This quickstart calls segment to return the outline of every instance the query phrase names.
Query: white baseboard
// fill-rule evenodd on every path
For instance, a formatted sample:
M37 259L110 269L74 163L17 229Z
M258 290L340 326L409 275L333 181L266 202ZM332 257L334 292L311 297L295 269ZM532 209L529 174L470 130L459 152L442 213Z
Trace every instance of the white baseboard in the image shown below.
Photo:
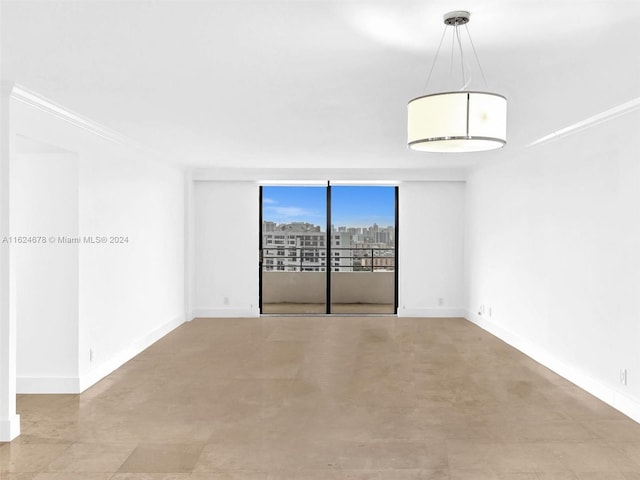
M640 423L640 400L624 394L603 383L575 366L568 364L547 350L481 316L468 310L464 318L480 327L556 373L637 422Z
M125 349L107 361L82 375L79 382L79 394L87 389L114 371L157 341L185 322L185 318L181 315L153 331L133 342Z
M0 419L0 442L9 442L11 441L20 435L20 415L14 415L8 419Z
M424 307L420 308L398 308L397 317L420 317L443 318L463 318L466 313L466 309L459 307Z
M78 377L17 377L16 382L16 391L20 394L76 394L81 393L111 373L177 327L184 323L184 317L180 316L133 342L126 348L114 356Z
M195 308L192 312L192 318L209 318L232 317L236 318L243 317L259 317L260 313L258 307L246 307L242 308L234 307L216 307L212 308Z
M16 392L19 394L76 394L80 392L80 379L77 377L25 377L24 376L16 378Z

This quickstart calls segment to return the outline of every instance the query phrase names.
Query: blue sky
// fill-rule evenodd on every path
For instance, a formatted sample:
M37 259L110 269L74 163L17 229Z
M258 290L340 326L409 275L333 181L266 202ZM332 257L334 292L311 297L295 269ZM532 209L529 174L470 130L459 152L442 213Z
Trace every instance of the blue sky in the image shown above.
M335 227L344 226L367 227L375 223L381 226L387 226L394 225L395 205L395 187L375 186L332 186L332 222ZM300 222L307 222L324 227L326 223L326 187L297 187L263 186L263 220L279 223Z

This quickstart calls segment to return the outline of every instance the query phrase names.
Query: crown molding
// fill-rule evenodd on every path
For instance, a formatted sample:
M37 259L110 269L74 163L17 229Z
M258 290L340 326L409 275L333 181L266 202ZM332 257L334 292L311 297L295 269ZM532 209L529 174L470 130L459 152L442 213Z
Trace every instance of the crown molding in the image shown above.
M632 112L640 108L640 96L631 100L584 119L566 127L560 129L542 137L528 144L527 148L542 144L577 133L589 128Z
M139 144L131 139L111 129L77 113L38 94L18 84L14 84L10 94L11 98L56 117L103 138L113 142L129 146L135 146L140 148Z
M92 120L18 84L3 81L2 86L3 90L11 85L9 97L31 107L37 109L64 121L83 130L106 140L120 145L135 149L144 153L157 160L170 165L175 164L160 153L110 128Z

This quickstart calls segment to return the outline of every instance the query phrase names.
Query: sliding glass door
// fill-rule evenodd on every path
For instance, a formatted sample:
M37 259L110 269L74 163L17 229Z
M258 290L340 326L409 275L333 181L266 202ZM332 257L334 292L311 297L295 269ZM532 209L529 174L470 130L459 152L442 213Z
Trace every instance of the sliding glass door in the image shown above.
M326 264L327 255L326 236L327 214L327 187L263 186L261 192L261 313L278 314L319 314L326 313Z
M260 192L260 307L263 314L394 314L397 310L397 187L381 186L333 186L262 186Z
M396 239L395 230L396 204L395 187L383 186L332 186L331 191L331 211L332 227L331 258L331 313L368 314L392 314L396 312L395 301Z

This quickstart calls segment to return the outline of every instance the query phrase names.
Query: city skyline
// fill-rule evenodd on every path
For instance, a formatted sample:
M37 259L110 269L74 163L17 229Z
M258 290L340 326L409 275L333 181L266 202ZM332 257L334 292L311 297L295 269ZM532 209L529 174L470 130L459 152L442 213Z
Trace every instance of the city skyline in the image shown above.
M344 231L349 232L352 230L356 230L360 232L366 231L376 227L382 230L391 229L395 229L395 225L386 225L374 223L370 225L361 226L345 225L337 225L332 223L333 232L342 232ZM302 221L280 222L274 222L263 218L263 227L268 224L273 224L276 228L286 226L298 224L303 225L308 225L312 227L318 227L324 233L325 224L321 225L309 222Z
M386 271L395 268L395 250L394 227L342 227L328 235L312 223L298 222L279 224L264 220L261 243L262 249L261 257L263 271L298 272L321 272L328 268L335 272L374 271Z
M374 223L382 227L395 226L395 187L381 186L332 186L332 224L335 228L342 227L371 227ZM278 223L308 222L320 226L324 229L326 225L326 187L314 186L305 187L291 186L264 186L263 191L263 220Z

